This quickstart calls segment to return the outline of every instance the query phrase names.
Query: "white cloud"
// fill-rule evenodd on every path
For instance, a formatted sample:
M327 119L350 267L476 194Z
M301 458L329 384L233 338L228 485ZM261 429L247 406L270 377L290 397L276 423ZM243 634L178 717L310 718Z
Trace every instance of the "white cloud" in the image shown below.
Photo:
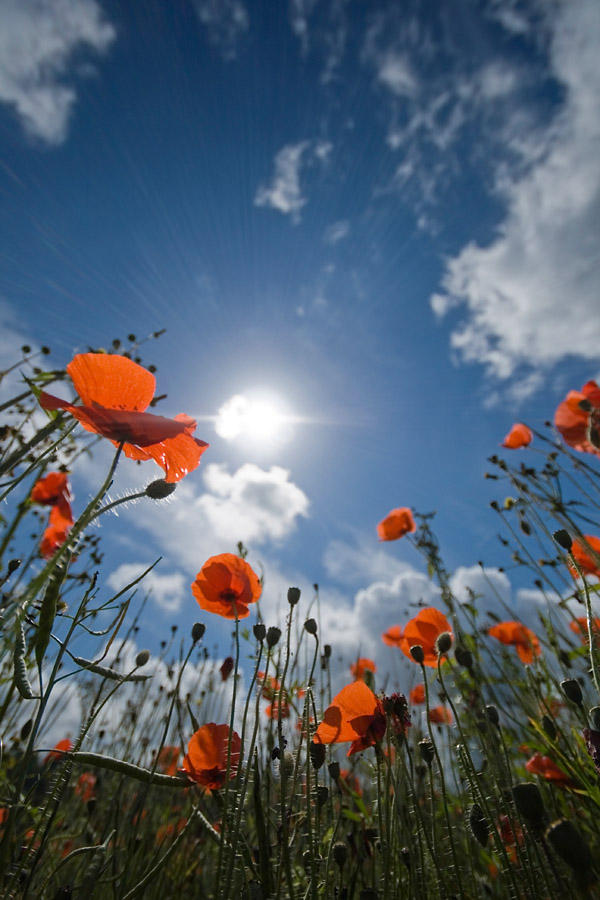
M323 239L326 244L330 245L334 245L345 238L349 234L350 228L350 223L346 220L339 220L327 227Z
M322 140L313 141L305 140L295 144L288 144L279 150L274 159L274 172L269 183L260 185L256 193L254 203L260 207L269 207L291 217L294 223L299 222L301 209L306 205L307 199L303 195L300 181L301 169L317 161L322 164L327 163L332 150L332 143Z
M157 567L147 574L139 585L138 590L144 594L149 594L152 600L166 612L177 612L181 607L183 600L189 593L189 578L185 578L181 572L162 573ZM120 591L139 577L142 573L148 569L151 563L124 563L111 573L107 580L107 585L115 591Z
M235 59L240 38L248 31L250 22L247 9L241 0L194 0L194 5L200 22L206 29L209 41L218 48L225 60Z
M417 93L418 83L409 61L405 55L389 51L378 59L377 74L378 79L394 94L401 97L412 97Z
M104 18L100 5L94 0L4 0L0 6L0 100L14 108L24 128L29 134L50 144L60 144L66 137L69 119L76 100L76 89L65 81L69 63L74 52L83 48L99 53L105 52L115 38L115 28Z
M353 585L373 582L393 578L413 568L407 564L401 561L394 555L367 538L353 543L340 540L334 540L329 543L324 552L323 563L328 577L341 584Z
M499 171L498 186L508 210L495 239L485 248L470 242L447 264L442 294L432 297L432 308L440 315L453 306L460 306L466 315L451 334L451 346L461 361L483 363L490 374L500 379L510 378L522 367L545 368L570 355L596 361L600 354L600 318L597 314L600 277L600 254L597 243L597 224L600 214L600 168L597 161L600 142L600 109L596 100L600 91L600 70L597 64L597 47L600 40L600 8L594 0L579 0L562 7L553 24L550 60L553 76L564 87L565 99L560 112L544 134L537 134L538 146L526 173L510 177L505 168ZM530 153L528 145L522 145L519 152Z

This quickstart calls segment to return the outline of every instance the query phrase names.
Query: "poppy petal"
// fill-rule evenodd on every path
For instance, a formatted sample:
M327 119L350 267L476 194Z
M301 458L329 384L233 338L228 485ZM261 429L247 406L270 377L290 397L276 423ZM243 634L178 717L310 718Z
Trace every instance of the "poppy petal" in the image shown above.
M149 405L154 396L156 385L154 375L146 369L124 356L95 353L77 354L65 368L84 406L100 405L106 408L134 411L144 411Z

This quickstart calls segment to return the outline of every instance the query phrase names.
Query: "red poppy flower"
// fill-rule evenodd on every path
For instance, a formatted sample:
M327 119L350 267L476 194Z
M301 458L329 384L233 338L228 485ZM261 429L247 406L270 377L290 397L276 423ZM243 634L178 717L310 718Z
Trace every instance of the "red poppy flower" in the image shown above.
M227 763L228 743L230 739L230 730L227 724L217 725L213 723L209 723L200 727L192 737L188 745L188 751L183 762L183 770L190 779L202 785L208 790L218 790L224 785L227 773ZM231 734L230 768L229 775L231 779L236 776L241 750L241 741L239 735L234 730Z
M329 744L352 741L347 756L373 745L382 739L386 729L386 720L382 703L362 680L358 680L342 688L325 712L313 739L315 743Z
M429 709L429 721L435 724L440 724L452 725L453 721L452 713L450 709L441 705L433 707Z
M506 645L514 646L521 660L525 664L530 664L534 661L534 656L539 656L541 652L539 640L532 630L520 623L515 621L506 621L493 626L488 630L488 634Z
M497 831L504 844L508 846L513 846L517 844L522 845L524 838L523 832L520 826L517 824L514 830L512 826L509 818L506 814L501 814L498 821Z
M51 472L42 478L38 479L32 489L31 494L31 502L52 506L58 506L66 518L70 517L72 520L72 515L70 503L71 499L70 488L67 474L62 472Z
M269 676L267 678L264 671L259 671L257 674L257 680L262 692L262 696L266 699L273 700L277 692L280 688L280 685L277 679L273 676Z
M285 696L280 698L275 698L273 703L267 706L265 710L265 713L267 717L277 721L280 719L285 719L290 717L290 709L286 698Z
M377 526L377 530L378 536L381 541L389 541L398 539L408 533L412 533L416 531L416 525L410 508L403 507L391 510L388 514Z
M83 772L78 778L75 788L75 793L80 796L82 801L87 803L87 802L95 797L95 790L97 782L97 778L92 772Z
M219 670L221 675L222 681L226 681L231 673L234 667L234 661L232 657L227 657L223 662Z
M73 525L73 520L72 515L66 515L59 505L52 507L49 517L49 523L43 534L40 545L40 554L46 559L51 557L58 548L64 544ZM68 508L70 514L70 505Z
M509 449L519 449L527 446L532 442L533 434L529 427L522 423L515 423L502 442L502 446Z
M374 673L377 671L377 667L373 660L366 658L358 658L356 662L350 665L350 673L354 676L355 680L364 678L365 671L369 671Z
M196 426L196 421L183 413L171 419L145 412L155 393L155 378L149 371L124 356L91 353L77 354L67 367L67 371L82 402L80 407L42 391L39 404L46 410L65 410L75 417L86 430L107 437L116 445L124 441L123 453L133 460L154 460L165 472L165 480L170 483L177 482L198 466L201 456L209 444L192 436Z
M167 745L162 747L159 753L157 763L157 768L163 773L168 775L175 776L177 771L180 752L180 748L176 746Z
M70 751L72 747L72 743L70 739L66 738L60 741L55 745L54 749L49 752L44 759L44 765L53 760L61 758L64 752Z
M587 643L588 637L587 618L585 617L578 617L570 622L569 627L576 635L580 637L583 643ZM600 618L597 617L592 619L592 633L599 637L600 635Z
M447 632L452 637L451 625L443 613L432 607L422 609L413 619L408 622L404 629L402 641L399 648L411 659L410 648L418 644L423 648L424 656L424 665L431 667L437 667L438 657L436 646L436 641L440 634Z
M382 641L389 646L401 647L404 639L403 631L400 625L393 625L388 630L388 631L382 634Z
M537 752L524 764L527 771L533 774L536 774L548 781L560 784L572 784L571 780L568 775L564 772L548 757Z
M560 403L555 412L554 424L565 442L571 447L576 450L600 455L600 389L595 381L589 381L582 388L581 392L570 391L564 401Z
M419 683L410 691L409 698L411 704L416 705L425 703L426 697L425 691L425 687L423 683Z
M243 559L231 553L225 553L208 558L191 587L197 601L202 608L230 619L243 618L249 615L248 605L258 600L262 592L261 582L249 564Z
M591 549L591 551L587 549L584 544L576 539L573 543L571 552L577 564L584 574L591 575L600 576L600 538L592 535L584 535L585 540ZM575 578L579 576L576 570L571 564L570 569ZM595 558L594 554L598 554L598 559Z
M191 586L192 591L200 607L229 619L244 618L249 615L248 605L258 600L262 591L260 580L247 562L242 558L230 553L226 553L211 557L205 563Z

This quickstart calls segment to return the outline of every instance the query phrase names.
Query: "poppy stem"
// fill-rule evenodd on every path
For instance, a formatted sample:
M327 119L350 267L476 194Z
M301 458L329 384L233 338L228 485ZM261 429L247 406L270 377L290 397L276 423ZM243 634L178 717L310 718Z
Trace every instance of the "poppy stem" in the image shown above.
M228 837L229 787L231 764L231 749L237 694L237 685L240 650L239 637L239 619L235 601L233 601L233 609L235 613L235 651L234 674L232 690L232 698L229 727L229 735L227 745L227 754L224 798L222 816L222 838L219 848L217 864L217 884L221 885L221 875L223 860L223 851ZM226 898L229 885L229 879L221 896ZM232 869L236 860L232 857L230 864Z
M593 631L593 615L590 596L587 581L583 572L573 555L572 551L569 551L570 562L577 572L578 576L582 579L584 590L586 608L587 630L590 660L592 675L595 687L598 694L600 697L600 677L596 658L594 632Z

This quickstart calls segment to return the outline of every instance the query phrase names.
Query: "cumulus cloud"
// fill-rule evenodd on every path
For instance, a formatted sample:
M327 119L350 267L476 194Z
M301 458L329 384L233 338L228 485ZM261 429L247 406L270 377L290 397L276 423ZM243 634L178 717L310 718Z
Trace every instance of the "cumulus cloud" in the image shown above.
M194 0L194 5L199 20L205 28L210 43L217 47L224 59L230 60L235 58L239 41L244 34L248 31L250 22L246 6L239 0Z
M401 97L406 96L411 97L415 95L418 87L418 83L409 61L405 55L389 51L378 58L377 65L377 76L380 82L396 95Z
M185 578L182 573L178 572L163 573L154 569L145 576L139 587L144 594L148 594L157 605L166 612L177 612L181 607L184 598L189 592L189 578ZM107 585L115 591L120 591L144 573L152 563L124 563L111 573L107 580Z
M313 141L305 140L298 143L286 145L277 152L274 162L274 172L269 182L261 184L256 193L254 201L255 205L261 207L269 207L291 217L294 223L300 222L300 212L307 202L301 187L301 169L315 162L326 163L333 147L328 141Z
M5 0L0 6L0 101L14 109L27 133L49 144L59 144L66 138L69 120L77 96L75 88L68 78L68 67L74 53L83 50L104 54L116 37L115 29L105 18L99 4L94 0Z
M509 379L524 366L536 369L548 367L571 354L597 361L600 354L600 319L597 314L600 256L596 238L600 207L600 168L597 161L600 138L600 111L596 100L600 89L600 71L597 64L597 48L600 37L600 9L594 0L581 0L562 6L552 25L549 61L552 75L565 91L563 105L552 123L537 138L538 147L520 146L520 152L533 158L525 172L513 176L504 166L498 174L498 188L508 210L495 239L486 247L470 242L447 263L442 290L431 299L433 309L439 316L457 305L465 315L451 334L451 345L459 360L484 364L488 372L499 379ZM497 73L486 81L488 93L510 87ZM567 308L569 327L564 328Z

